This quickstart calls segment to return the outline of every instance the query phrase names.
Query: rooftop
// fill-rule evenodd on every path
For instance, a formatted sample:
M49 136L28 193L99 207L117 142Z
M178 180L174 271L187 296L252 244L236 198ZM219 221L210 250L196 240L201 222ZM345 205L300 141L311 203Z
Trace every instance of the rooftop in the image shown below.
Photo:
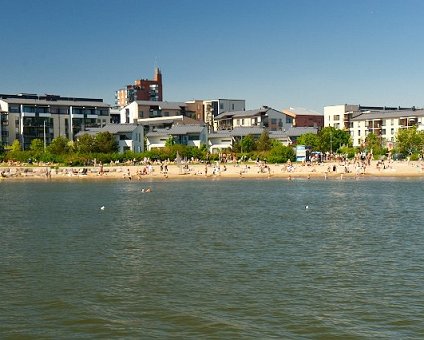
M379 119L390 119L408 117L424 117L424 109L418 110L393 110L371 111L367 111L360 113L352 118L351 120L354 121L372 120Z
M1 100L9 104L20 104L50 106L64 106L87 107L99 107L108 108L111 106L103 102L95 101L96 100L91 101L88 99L85 101L61 100L57 100L53 101L44 99L37 99L15 98L5 98Z
M283 109L282 112L290 116L304 116L308 115L309 116L311 115L316 116L323 116L323 114L313 110L308 109L301 107L288 107L290 108Z

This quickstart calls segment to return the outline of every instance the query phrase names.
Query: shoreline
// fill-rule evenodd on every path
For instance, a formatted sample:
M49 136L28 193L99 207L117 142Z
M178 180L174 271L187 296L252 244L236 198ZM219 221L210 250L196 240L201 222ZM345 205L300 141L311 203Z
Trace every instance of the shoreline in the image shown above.
M126 165L75 167L66 167L54 168L49 165L39 166L1 165L0 170L1 174L0 183L4 181L39 180L114 180L137 181L196 180L239 179L253 179L257 180L272 179L312 179L331 180L338 179L385 178L389 177L402 178L415 178L424 177L424 163L420 161L411 162L403 161L396 161L383 165L377 161L373 161L365 169L356 167L352 164L342 164L338 162L333 162L310 165L295 163L291 166L286 164L271 164L267 165L252 163L235 164L231 163L206 165L201 163L181 165L167 164L167 172L161 171L161 165Z

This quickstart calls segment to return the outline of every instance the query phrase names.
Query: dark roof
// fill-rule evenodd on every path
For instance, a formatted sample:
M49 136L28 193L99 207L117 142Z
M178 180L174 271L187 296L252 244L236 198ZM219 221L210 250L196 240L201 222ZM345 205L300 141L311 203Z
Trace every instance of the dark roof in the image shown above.
M312 133L317 134L318 132L318 128L312 127L291 127L285 131L289 137L297 137L307 133Z
M7 98L3 99L0 99L10 104L24 104L35 105L54 106L56 105L82 107L98 107L109 108L110 105L102 102L96 101L82 101L60 100L53 101L42 99L40 100L38 99L14 98Z
M197 120L191 118L186 116L179 115L177 116L162 117L152 118L146 118L140 119L138 120L141 125L149 126L154 125L168 124L185 125L199 125L203 126L204 122ZM169 118L167 119L163 119L164 118ZM158 118L162 118L162 119L158 119Z
M240 111L226 112L224 112L220 114L215 117L216 120L232 118L243 117L252 117L266 114L270 111L273 111L282 114L284 114L280 111L265 106L258 109Z
M211 138L228 138L233 136L231 130L221 130L209 134L208 137Z
M111 134L115 134L132 132L140 125L134 124L108 124L101 128L99 132L110 132Z
M75 137L78 137L84 134L95 135L102 132L108 132L114 135L118 134L123 133L133 132L139 125L135 124L108 124L103 127L99 128L87 128L86 130L78 132Z
M176 110L180 110L183 106L184 108L188 105L186 103L182 102L175 102L157 101L137 101L135 102L139 105L146 106L157 106L159 107L163 110L169 109L169 110L173 109Z
M148 132L146 135L147 137L152 136L159 136L178 135L195 134L199 134L203 131L205 127L204 126L196 125L175 125L170 128L166 129L159 128L153 131Z
M257 135L261 135L264 130L264 128L258 127L235 127L231 132L233 136L238 136Z
M408 117L424 117L424 110L420 109L421 110L388 110L363 112L353 117L352 117L351 121L356 121L371 120L378 119L388 119Z

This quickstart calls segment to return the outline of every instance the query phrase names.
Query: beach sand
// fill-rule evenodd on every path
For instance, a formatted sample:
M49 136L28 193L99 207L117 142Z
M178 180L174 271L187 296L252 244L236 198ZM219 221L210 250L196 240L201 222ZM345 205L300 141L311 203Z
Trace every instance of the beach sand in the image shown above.
M298 163L293 163L292 168L284 164L265 164L247 163L237 164L231 163L206 165L201 163L184 165L168 164L168 172L161 171L160 164L144 165L134 165L120 164L103 166L103 173L100 166L88 167L63 167L55 168L48 166L21 166L4 164L0 169L2 173L0 181L28 179L72 179L77 180L94 179L98 180L105 179L124 180L129 181L199 179L211 179L224 178L233 179L237 178L244 179L261 179L280 178L289 180L298 178L307 179L341 179L373 177L424 177L424 162L397 161L381 164L373 160L370 165L365 168L361 168L352 163L348 165L337 162L332 162L309 165Z

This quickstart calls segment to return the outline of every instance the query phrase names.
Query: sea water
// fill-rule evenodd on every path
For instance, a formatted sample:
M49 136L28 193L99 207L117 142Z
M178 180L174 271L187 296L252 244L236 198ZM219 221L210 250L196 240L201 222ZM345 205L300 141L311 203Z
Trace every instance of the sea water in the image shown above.
M0 338L170 338L287 338L291 339L372 338L424 338L424 212L422 206L424 179L384 179L308 180L197 180L150 182L113 180L91 181L44 181L0 182ZM152 186L152 193L143 193L140 189Z

